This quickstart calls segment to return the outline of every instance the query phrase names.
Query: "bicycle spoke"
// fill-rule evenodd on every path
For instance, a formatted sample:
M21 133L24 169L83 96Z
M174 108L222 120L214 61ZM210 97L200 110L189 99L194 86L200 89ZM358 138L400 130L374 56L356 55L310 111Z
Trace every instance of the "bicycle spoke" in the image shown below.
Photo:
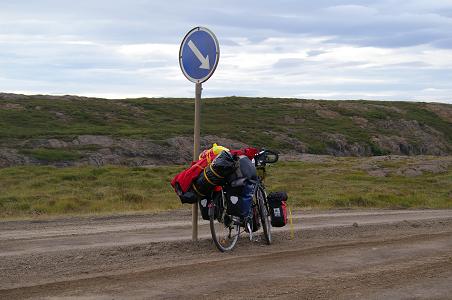
M223 252L232 250L236 243L238 239L240 232L240 226L233 224L226 226L223 222L219 222L215 217L212 210L212 214L210 216L210 227L213 241L219 250ZM224 213L221 219L224 220ZM213 210L216 208L212 207L211 209Z

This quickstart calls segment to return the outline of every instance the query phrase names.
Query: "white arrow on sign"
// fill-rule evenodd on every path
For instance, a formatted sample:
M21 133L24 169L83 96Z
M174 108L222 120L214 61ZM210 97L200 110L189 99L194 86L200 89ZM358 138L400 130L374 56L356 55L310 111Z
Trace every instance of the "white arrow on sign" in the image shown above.
M199 68L204 69L210 69L210 67L209 56L204 57L202 54L193 42L191 39L188 43L188 45L198 59L201 63L201 64L199 67Z

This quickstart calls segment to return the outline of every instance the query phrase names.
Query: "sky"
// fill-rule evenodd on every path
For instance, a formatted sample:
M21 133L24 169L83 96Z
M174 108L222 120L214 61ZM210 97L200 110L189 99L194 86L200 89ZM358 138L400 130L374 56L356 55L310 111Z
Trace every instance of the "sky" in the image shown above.
M344 1L326 0L310 1L288 0L213 1L81 0L77 1L59 0L0 0L0 92L62 95L66 94L113 98L140 97L194 97L194 85L185 78L179 67L178 56L180 44L185 34L193 27L205 26L214 32L220 43L220 60L215 73L203 86L203 97L234 96L307 98L312 99L362 99L452 102L452 0L408 1L383 0L379 1Z

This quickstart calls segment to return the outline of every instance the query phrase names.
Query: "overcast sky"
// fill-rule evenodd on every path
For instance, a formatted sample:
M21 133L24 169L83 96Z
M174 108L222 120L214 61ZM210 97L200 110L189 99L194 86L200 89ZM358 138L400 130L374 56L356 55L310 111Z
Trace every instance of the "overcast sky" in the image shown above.
M183 76L178 63L179 45L185 33L195 26L206 26L215 33L220 43L221 55L216 72L204 85L203 96L261 96L327 99L368 99L452 102L452 0L408 1L339 1L329 0L307 1L292 0L276 1L199 1L93 0L89 1L41 0L0 0L0 92L35 94L70 94L116 98L146 96L193 97L194 85Z

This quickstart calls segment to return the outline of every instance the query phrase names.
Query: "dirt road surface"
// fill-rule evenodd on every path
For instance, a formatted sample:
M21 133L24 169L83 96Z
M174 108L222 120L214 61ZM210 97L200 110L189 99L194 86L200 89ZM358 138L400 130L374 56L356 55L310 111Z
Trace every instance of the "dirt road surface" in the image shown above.
M452 299L452 210L374 210L360 211L348 210L344 211L298 211L294 213L293 239L289 226L274 231L274 243L270 246L264 245L260 235L251 243L245 233L232 253L219 253L210 240L207 221L200 222L200 242L191 243L190 211L181 211L152 214L99 217L76 217L52 220L0 222L0 299L181 299L248 299L253 298L302 299Z

